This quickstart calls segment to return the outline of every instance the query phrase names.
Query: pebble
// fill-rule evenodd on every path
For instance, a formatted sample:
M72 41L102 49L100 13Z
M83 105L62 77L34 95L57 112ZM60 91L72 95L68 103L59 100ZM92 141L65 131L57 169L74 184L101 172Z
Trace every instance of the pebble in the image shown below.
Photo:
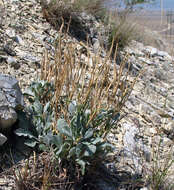
M1 146L7 141L7 137L0 133L0 146Z
M17 35L15 37L15 41L19 44L23 46L24 44L24 43L21 37Z

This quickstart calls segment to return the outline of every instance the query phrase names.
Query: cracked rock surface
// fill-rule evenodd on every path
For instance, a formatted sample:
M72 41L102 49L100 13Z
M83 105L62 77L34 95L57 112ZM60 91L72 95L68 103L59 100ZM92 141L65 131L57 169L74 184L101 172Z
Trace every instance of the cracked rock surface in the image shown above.
M7 130L15 123L17 119L17 115L16 111L24 105L23 96L17 81L14 77L8 75L0 74L0 129L1 131L6 130Z

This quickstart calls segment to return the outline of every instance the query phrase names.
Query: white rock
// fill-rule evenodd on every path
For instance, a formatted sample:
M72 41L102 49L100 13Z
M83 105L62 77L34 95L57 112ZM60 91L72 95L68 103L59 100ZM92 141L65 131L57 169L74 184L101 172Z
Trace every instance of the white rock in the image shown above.
M0 107L0 126L1 124L0 128L5 129L7 129L11 127L17 120L17 114L13 108L4 107Z
M151 56L155 56L153 55L157 54L158 50L155 48L150 46L146 46L146 49L145 47L144 52L151 55Z
M150 190L146 187L144 187L139 190Z
M16 59L10 56L7 58L7 63L10 64L16 63Z
M167 52L163 51L158 51L157 54L157 56L159 56L169 59L167 60L172 60L172 58Z
M2 146L7 140L7 139L4 135L0 133L0 146Z
M24 43L22 39L19 35L16 35L15 40L18 44L23 45L24 45Z
M148 64L149 65L153 65L155 63L150 60L144 57L139 57L138 59L144 63Z
M149 128L149 132L152 136L153 135L157 134L157 132L155 128Z
M174 121L169 122L166 126L165 124L163 128L168 131L174 131Z
M15 31L11 29L7 29L6 32L6 33L10 38L14 38L15 36Z

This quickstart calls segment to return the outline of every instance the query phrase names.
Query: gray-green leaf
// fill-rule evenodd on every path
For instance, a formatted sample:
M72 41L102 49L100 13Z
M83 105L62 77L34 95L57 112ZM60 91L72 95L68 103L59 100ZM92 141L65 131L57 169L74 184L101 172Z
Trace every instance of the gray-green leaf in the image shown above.
M40 114L41 113L43 112L43 106L40 102L39 100L36 100L33 105L33 108L35 112Z
M46 113L48 110L50 106L50 102L47 102L45 106L44 107L44 111L42 112Z
M74 147L70 149L69 154L69 158L70 158L76 154L76 148Z
M16 135L21 136L27 137L30 138L35 138L35 136L33 136L31 132L27 130L20 128L18 129L17 129L14 131Z
M27 139L24 144L32 148L34 148L36 146L37 142L37 141L31 139Z
M85 169L86 163L82 160L78 159L76 160L77 164L79 164L81 167L81 171L83 176L85 173Z
M93 136L93 129L91 128L89 128L86 132L84 136L84 139L87 139Z
M57 127L60 133L67 136L72 138L72 133L71 129L68 125L64 119L59 119L57 122Z
M88 145L88 147L89 151L93 153L93 155L96 151L96 146L92 144L90 145Z
M75 112L76 110L76 101L73 101L69 104L68 109L69 112L72 116Z
M58 147L58 148L62 146L63 142L63 140L60 134L56 135L55 134L52 138L52 141L50 141Z

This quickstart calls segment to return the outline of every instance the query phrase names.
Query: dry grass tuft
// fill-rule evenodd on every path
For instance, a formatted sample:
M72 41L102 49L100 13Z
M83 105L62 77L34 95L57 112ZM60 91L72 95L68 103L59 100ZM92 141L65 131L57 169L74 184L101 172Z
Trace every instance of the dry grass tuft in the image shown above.
M114 108L115 113L119 113L124 105L131 92L136 81L128 82L128 77L129 71L124 70L126 59L117 67L116 61L117 51L115 51L113 64L110 59L113 47L113 43L110 50L105 58L101 58L99 55L95 55L90 52L89 47L81 43L86 49L87 53L87 62L85 63L83 59L82 53L77 51L77 46L72 42L66 43L67 39L57 38L57 44L58 44L55 56L55 62L50 62L48 54L46 51L42 64L41 79L53 83L55 87L55 96L52 100L52 105L54 105L57 115L58 119L63 113L63 117L67 119L68 111L67 105L71 101L75 101L79 103L77 104L83 105L90 104L91 116L91 121L99 111L99 110L104 109ZM68 101L62 104L62 100L64 100Z
M14 169L13 171L15 179L15 184L17 189L20 190L39 190L58 189L71 189L76 180L70 181L69 177L67 173L66 169L61 166L56 162L52 159L52 157L51 153L48 153L44 152L41 154L32 156L27 160L22 163L17 165Z

